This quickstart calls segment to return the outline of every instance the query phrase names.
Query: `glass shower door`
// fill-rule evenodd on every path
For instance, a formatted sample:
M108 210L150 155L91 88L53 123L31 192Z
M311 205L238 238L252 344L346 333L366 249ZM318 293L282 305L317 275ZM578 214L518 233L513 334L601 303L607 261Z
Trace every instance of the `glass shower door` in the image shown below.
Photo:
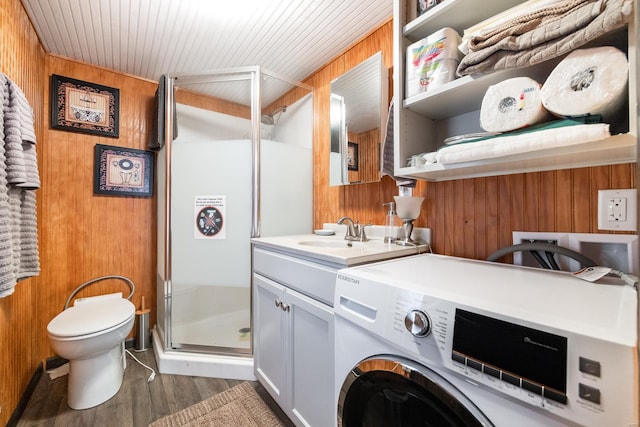
M171 263L172 278L171 293L171 348L232 354L251 353L250 320L251 249L250 245L252 217L252 128L250 119L179 104L176 108L178 123L178 136L172 144ZM234 80L232 85L246 84L247 95L251 93L251 80L242 81Z
M172 76L166 89L167 124L177 117L177 138L172 139L172 126L167 125L165 147L158 153L158 181L163 190L158 196L159 209L158 274L158 326L164 349L205 354L250 356L252 352L251 327L251 237L308 233L312 228L312 166L313 102L310 88L262 71L256 66L202 75ZM173 105L173 88L205 95L193 97L179 93ZM264 100L269 107L261 115L262 91L272 94Z

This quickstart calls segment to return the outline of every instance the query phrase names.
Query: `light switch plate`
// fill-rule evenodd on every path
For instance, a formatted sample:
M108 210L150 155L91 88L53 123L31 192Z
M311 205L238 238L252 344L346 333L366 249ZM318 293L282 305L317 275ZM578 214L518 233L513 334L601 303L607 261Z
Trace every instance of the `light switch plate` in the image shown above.
M637 189L615 189L611 190L598 190L598 229L603 230L628 231L636 231L637 227Z

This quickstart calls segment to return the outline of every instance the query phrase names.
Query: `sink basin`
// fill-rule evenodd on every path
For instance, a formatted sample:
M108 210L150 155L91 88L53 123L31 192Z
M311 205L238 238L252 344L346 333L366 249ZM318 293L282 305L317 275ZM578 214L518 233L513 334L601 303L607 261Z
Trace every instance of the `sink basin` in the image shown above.
M343 248L352 247L363 246L366 244L362 242L349 241L345 240L307 240L298 242L299 245L315 247L328 248Z
M317 233L253 238L252 241L256 248L265 249L275 249L305 259L310 259L315 262L319 261L331 263L340 268L420 253L425 251L426 246L416 247L384 243L381 235L385 228L380 226L380 233L376 236L369 236L369 240L365 242L345 240L342 235L326 236L321 236Z

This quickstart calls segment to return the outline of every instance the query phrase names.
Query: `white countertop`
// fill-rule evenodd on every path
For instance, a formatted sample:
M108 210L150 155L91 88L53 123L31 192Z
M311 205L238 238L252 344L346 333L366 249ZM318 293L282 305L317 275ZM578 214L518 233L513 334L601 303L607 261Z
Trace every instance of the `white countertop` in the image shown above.
M252 238L252 242L255 246L268 248L291 254L291 255L334 264L341 266L351 266L421 253L428 252L428 245L412 246L403 246L392 243L384 243L383 236L378 234L378 226L367 227L369 240L364 242L344 240L344 232L342 228L336 230L336 234L332 236L322 236L314 234L304 234L283 236ZM429 241L422 236L429 236L426 228L416 234ZM334 227L325 225L325 229Z

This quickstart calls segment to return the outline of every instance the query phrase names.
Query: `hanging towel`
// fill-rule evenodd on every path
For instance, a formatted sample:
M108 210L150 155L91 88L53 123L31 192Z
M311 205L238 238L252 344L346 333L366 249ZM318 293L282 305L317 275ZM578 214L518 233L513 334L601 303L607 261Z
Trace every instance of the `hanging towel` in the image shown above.
M416 187L416 180L408 178L396 177L394 173L394 100L392 100L389 108L386 125L386 131L383 143L383 156L381 168L381 174L390 176L391 178L395 180L398 186L412 187Z
M35 190L40 187L40 182L37 161L33 111L21 89L5 75L0 74L0 238L0 298L12 294L18 280L37 275L40 270L37 234L36 201Z
M157 89L155 93L152 123L150 138L148 145L148 149L153 150L159 150L164 146L165 140L165 116L166 112L165 105L166 104L165 99L166 75L162 75L159 80ZM173 114L173 139L177 138L178 132L176 105L175 95L174 95L172 104Z
M35 146L36 142L33 119L33 112L22 90L7 78L6 92L8 104L4 111L4 138L7 160L7 178L9 183L23 188L39 188L40 184Z

